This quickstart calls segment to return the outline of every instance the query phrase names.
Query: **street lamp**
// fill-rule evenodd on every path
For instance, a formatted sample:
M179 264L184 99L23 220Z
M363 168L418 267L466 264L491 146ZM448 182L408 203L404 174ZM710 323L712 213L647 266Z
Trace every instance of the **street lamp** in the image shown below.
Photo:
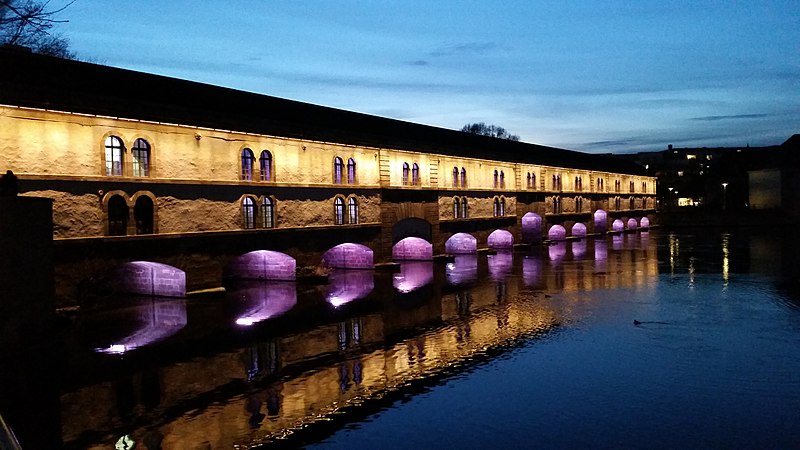
M723 182L722 184L723 190L723 202L722 209L723 211L726 210L726 196L728 183L727 182Z
M668 187L669 194L668 195L668 199L669 209L672 209L672 192L674 188L672 187Z

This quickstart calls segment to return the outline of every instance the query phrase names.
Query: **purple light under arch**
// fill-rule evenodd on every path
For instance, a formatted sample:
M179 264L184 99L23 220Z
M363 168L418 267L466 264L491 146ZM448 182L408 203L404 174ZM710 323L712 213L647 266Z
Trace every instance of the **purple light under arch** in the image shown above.
M593 218L594 228L595 232L601 233L607 231L607 212L599 208L594 214Z
M228 296L229 300L237 311L235 323L241 326L250 326L256 323L280 316L292 309L297 304L297 293L296 284L292 282L260 282L262 283L247 284L230 292Z
M562 241L566 239L566 229L561 225L553 225L548 232L548 239L554 241Z
M619 232L624 231L624 223L621 219L617 219L613 221L612 226L612 230L616 232Z
M612 249L616 251L622 250L624 247L624 237L621 235L616 235L612 236Z
M161 297L184 297L186 293L185 284L185 272L172 266L160 263L145 261L136 261L123 264L115 270L112 283L115 291L125 294L154 296Z
M571 232L572 237L585 237L587 233L587 230L586 226L582 223L578 222L573 225Z
M412 262L405 262L401 264L400 272L396 273L393 278L393 287L402 293L409 293L433 282L433 262L425 261L414 261Z
M638 224L636 219L634 218L630 218L627 223L627 228L631 230L634 230L638 228Z
M449 254L472 254L477 252L477 239L468 233L456 233L445 242L445 251Z
M542 287L543 275L543 267L541 257L538 255L526 255L523 260L523 283L529 287Z
M584 240L571 241L571 247L573 258L574 260L578 260L582 259L586 256L587 248L587 242L588 241Z
M534 242L541 241L542 237L542 218L537 213L529 212L522 216L521 220L523 240L526 242Z
M478 274L478 254L472 254L470 255L456 255L454 258L454 262L447 264L445 272L447 281L452 285L461 285L477 281Z
M513 236L509 231L499 229L494 231L488 236L487 240L487 244L490 248L495 249L509 249L513 248L514 240Z
M513 253L510 251L499 251L493 255L487 255L488 270L491 278L495 281L504 281L511 272L513 264Z
M247 253L236 258L228 265L225 272L227 277L243 279L285 281L294 281L296 277L296 263L295 259L283 253L274 251L264 250L259 250Z
M424 239L416 237L408 237L401 240L392 247L392 256L394 260L405 261L432 261L432 244Z
M326 299L332 306L337 307L350 302L367 297L371 293L374 288L374 272L371 270L333 270L329 275L329 284Z
M564 259L567 253L566 246L566 242L560 242L554 243L548 246L548 254L549 258L553 263L557 263Z
M645 217L642 217L640 221L640 228L647 229L650 227L650 223L649 218Z
M607 263L608 255L607 242L604 240L595 240L594 245L595 273L605 273L607 269Z
M322 266L330 268L353 269L373 269L374 265L373 260L373 252L370 248L360 244L352 243L343 243L332 248L323 254L322 259Z

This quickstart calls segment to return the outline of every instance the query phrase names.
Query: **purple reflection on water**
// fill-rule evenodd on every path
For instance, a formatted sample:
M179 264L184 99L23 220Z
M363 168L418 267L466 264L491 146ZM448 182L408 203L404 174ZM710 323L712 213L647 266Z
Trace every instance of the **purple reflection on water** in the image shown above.
M360 244L352 243L343 243L332 248L323 254L322 259L322 264L324 267L335 268L363 269L371 269L374 267L373 260L373 252L370 248Z
M533 287L539 286L542 281L543 270L541 257L538 255L526 255L523 260L523 281L526 286Z
M512 234L505 230L498 230L500 229L494 231L488 236L487 240L487 244L490 248L497 249L509 249L513 248L514 239Z
M499 251L493 255L487 255L488 270L491 278L496 281L502 281L512 272L513 258L513 253L510 251Z
M297 304L297 293L296 284L292 282L262 282L256 283L244 284L230 292L228 297L237 312L235 323L241 326L249 326L262 321L280 316L292 309Z
M585 239L574 241L570 242L573 258L574 259L582 259L585 257L587 249L587 243Z
M619 232L624 231L624 222L620 219L615 219L613 223L612 224L612 230L616 232Z
M615 250L622 250L624 247L624 236L622 235L616 235L612 236L612 249Z
M648 228L650 227L650 223L649 218L645 217L642 217L640 223L640 227L643 228Z
M326 299L332 306L337 307L352 301L364 298L369 295L374 288L374 272L371 270L333 270L329 275L329 284Z
M476 253L477 249L477 239L468 233L456 233L447 240L445 244L445 252L451 254L469 254Z
M413 262L403 262L400 266L400 272L396 273L393 278L393 287L402 293L406 293L411 292L433 282L433 262L423 261L415 261Z
M601 209L598 209L594 214L594 232L601 233L606 231L607 223L607 212Z
M552 262L558 262L562 260L565 256L567 251L566 248L566 242L556 242L548 246L548 253L549 257Z
M521 218L523 240L526 242L534 242L542 240L542 218L537 214L532 212L528 212Z
M132 320L135 324L135 329L125 337L115 340L109 347L97 349L98 352L119 354L164 340L180 331L187 324L185 300L172 300L148 298L123 298L123 302L130 306L126 306L122 312L125 316L121 319L121 324Z
M408 237L401 240L392 247L392 256L394 260L403 261L407 260L416 261L432 261L432 244L424 239L416 237Z
M561 225L553 225L548 232L548 239L555 241L562 241L566 239L566 229Z
M607 244L605 240L595 240L594 245L595 271L599 273L605 273L607 269L607 263L608 255Z
M647 249L649 246L649 231L644 231L640 233L640 247L643 249Z
M587 229L585 225L582 223L578 222L573 225L571 232L571 236L576 237L585 237L587 233Z
M470 283L476 281L478 276L478 256L476 255L455 255L454 262L446 264L446 278L449 283L453 285L458 285Z
M634 218L630 218L627 223L627 228L633 230L637 229L638 228L638 224L636 219Z
M121 265L115 270L112 282L116 291L127 294L169 297L185 297L185 272L179 269L165 264L147 261L133 261Z
M234 259L228 266L225 272L227 277L261 280L292 281L296 279L296 263L295 259L283 253L274 251L262 250L257 250L240 256Z

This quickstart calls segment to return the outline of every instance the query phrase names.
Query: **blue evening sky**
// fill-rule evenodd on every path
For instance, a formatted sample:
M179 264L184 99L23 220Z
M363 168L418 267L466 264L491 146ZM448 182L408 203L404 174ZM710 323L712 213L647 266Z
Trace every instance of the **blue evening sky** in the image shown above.
M636 0L582 1L358 0L170 1L76 0L60 17L70 21L59 27L81 59L105 64L452 129L473 121L499 125L520 136L523 141L591 152L622 152L660 150L670 143L676 146L750 146L778 144L800 130L800 0L664 1Z

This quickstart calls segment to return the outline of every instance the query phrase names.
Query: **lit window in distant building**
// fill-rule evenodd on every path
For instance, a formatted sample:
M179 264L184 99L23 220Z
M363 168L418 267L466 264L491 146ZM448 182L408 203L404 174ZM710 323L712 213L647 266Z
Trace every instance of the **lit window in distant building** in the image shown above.
M242 149L241 158L241 180L252 180L253 170L254 163L255 159L253 152L248 148Z
M685 176L684 175L684 171L678 171L677 173L679 177Z
M266 150L263 150L260 155L259 159L260 167L260 181L271 181L272 179L271 175L272 171L272 156L270 152Z
M255 219L256 215L255 213L256 205L254 200L250 197L245 197L242 204L243 220L243 224L245 229L251 229L255 228Z
M264 197L262 201L261 210L261 215L262 227L267 228L272 228L275 226L274 217L274 205L272 199L269 197Z
M710 155L706 155L706 159L709 160L713 159L712 158L712 155L708 154Z
M340 197L336 197L334 203L334 208L335 224L339 225L344 224L344 200Z
M356 182L356 163L354 159L349 157L347 165L347 178L348 184L355 184Z
M696 155L692 154L687 154L686 157L687 160L692 160L696 159Z
M123 161L124 147L120 138L116 136L108 136L105 140L105 174L108 176L121 176L123 173Z
M148 142L145 139L139 138L135 140L131 153L133 166L132 167L133 171L132 175L136 177L145 177L149 176L150 146Z
M411 184L414 185L420 185L420 179L419 166L417 163L413 163L412 169Z
M338 157L334 157L334 167L333 180L334 184L342 184L344 166L342 158Z
M408 162L404 162L402 166L402 185L408 185L409 183L409 172L410 170Z
M348 200L348 215L350 224L355 224L359 223L358 216L358 206L357 201L355 197L350 197Z

